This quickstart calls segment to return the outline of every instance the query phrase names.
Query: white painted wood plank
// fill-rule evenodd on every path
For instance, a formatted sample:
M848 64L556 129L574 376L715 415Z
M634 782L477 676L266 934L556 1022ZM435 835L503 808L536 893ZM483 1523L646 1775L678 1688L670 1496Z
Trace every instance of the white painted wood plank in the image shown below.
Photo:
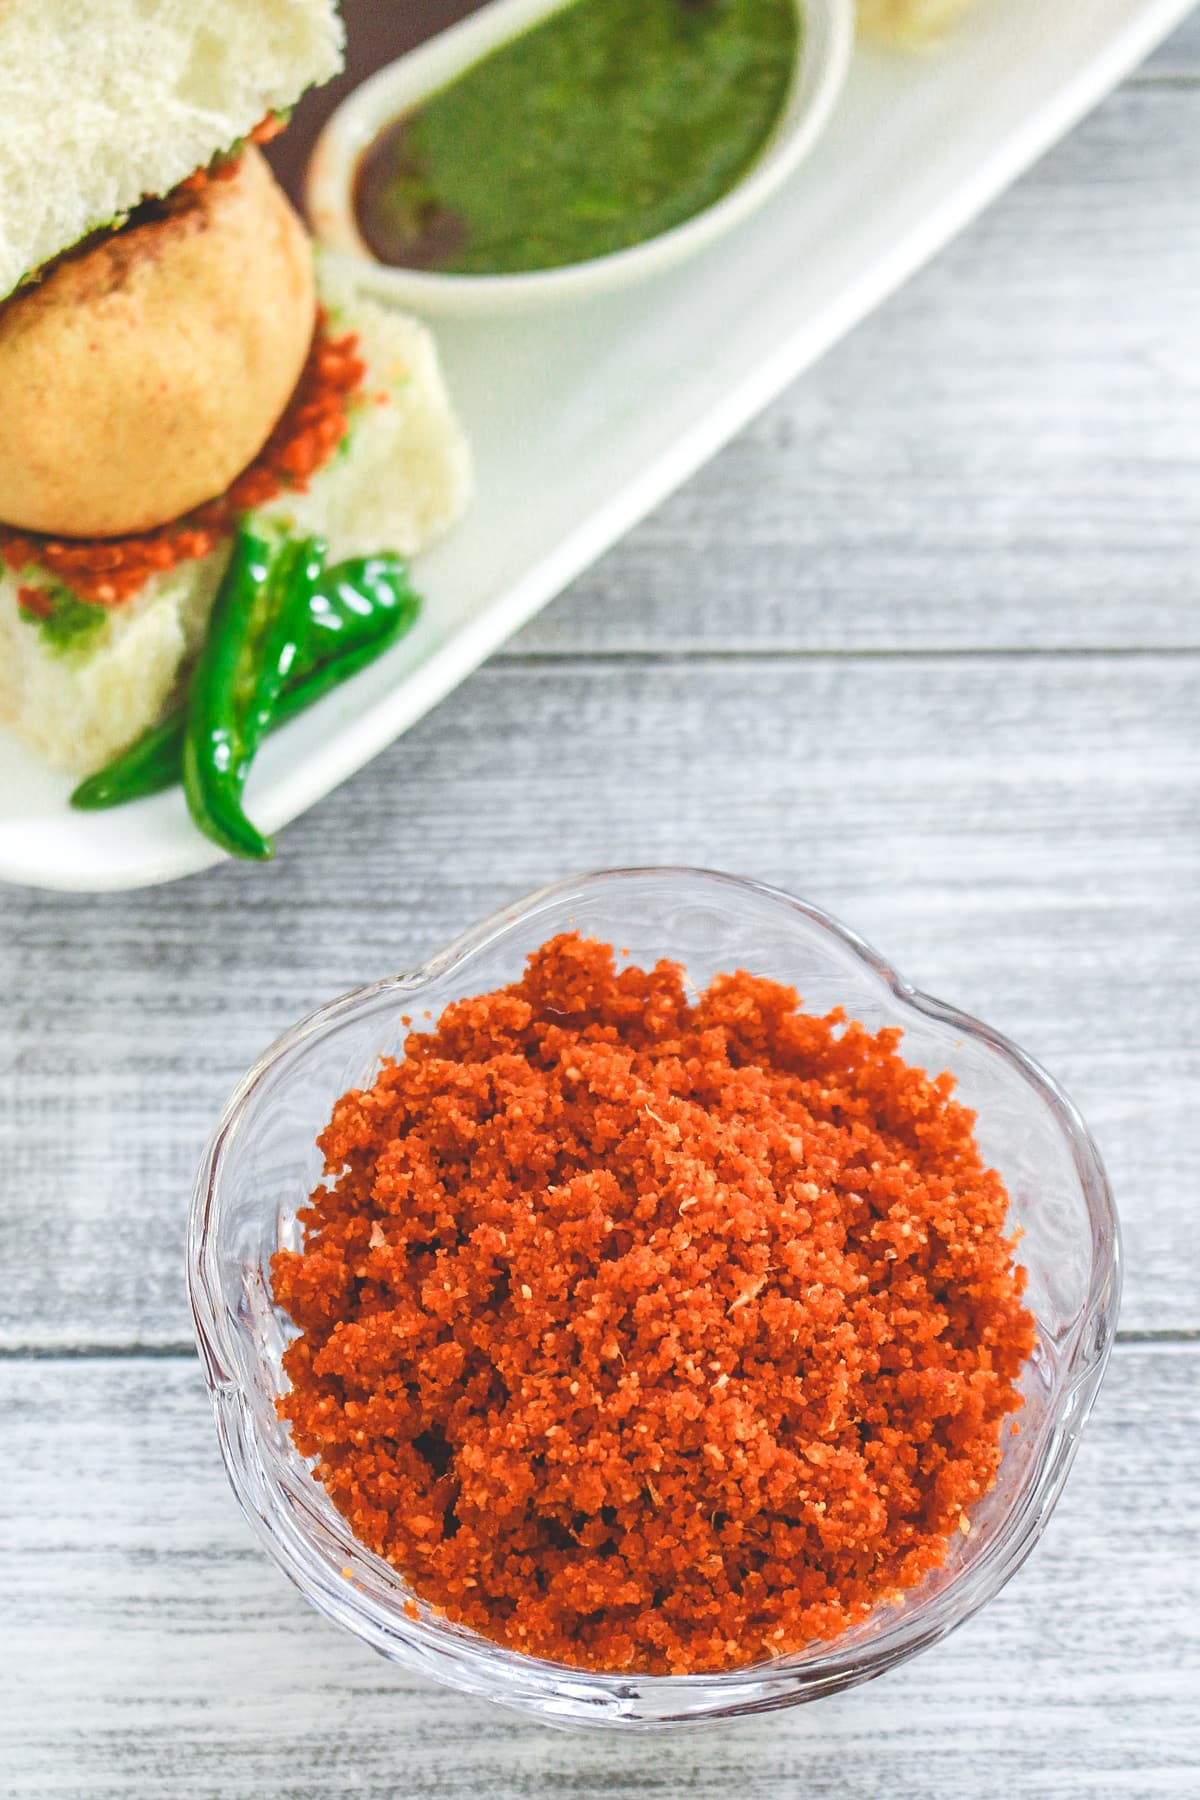
M1168 40L1153 54L1135 80L1150 81L1166 78L1186 79L1200 78L1200 9L1193 12Z
M2 895L3 1325L10 1341L169 1340L185 1331L178 1252L184 1194L199 1139L236 1070L283 1022L329 991L408 960L500 899L570 867L638 855L719 861L798 886L850 915L923 982L985 1012L1039 1050L1072 1087L1099 1131L1124 1205L1131 1256L1127 1328L1195 1326L1197 1261L1178 1196L1193 1189L1200 1054L1187 1000L1196 946L1196 741L1191 668L1156 662L983 662L495 669L287 838L279 870L223 872L169 892L98 903ZM812 1710L669 1746L560 1738L408 1681L312 1618L251 1547L224 1488L195 1368L184 1362L9 1364L0 1368L0 1414L9 1461L0 1768L13 1795L272 1794L689 1794L958 1796L1193 1793L1200 1785L1196 1351L1120 1350L1094 1429L1047 1544L1002 1600L957 1639L876 1687ZM1123 96L593 575L517 649L892 648L1195 644L1195 95L1142 86ZM1151 64L1142 82L1200 75L1200 27L1194 19ZM347 928L362 890L386 909Z
M1200 339L1195 328L1200 242L1200 86L1123 88L929 267L831 353L517 639L511 652L733 647L835 649L1200 645L1200 576L1194 527L1200 512Z
M286 837L274 870L225 869L168 890L97 900L0 893L0 1344L171 1343L187 1333L180 1251L186 1192L201 1139L235 1075L280 1027L331 992L412 961L499 901L572 869L634 859L707 861L778 881L839 910L924 984L1002 1024L1064 1078L1099 1133L1126 1221L1126 1331L1200 1326L1200 1252L1193 1227L1200 1055L1194 1008L1200 941L1200 747L1194 659L851 657L810 661L643 660L495 665ZM196 1367L188 1360L0 1362L1 1788L6 1796L424 1796L640 1795L824 1800L1186 1795L1200 1793L1200 1351L1121 1346L1077 1469L1045 1544L1002 1598L954 1640L877 1685L816 1708L670 1744L565 1738L413 1682L315 1619L253 1549L225 1487ZM1118 98L528 633L513 655L694 649L916 651L1200 645L1194 526L1199 462L1196 347L1199 14Z
M167 889L95 899L5 891L0 897L0 981L9 1023L0 1052L1 1343L175 1342L187 1334L181 1266L182 1223L194 1164L220 1105L247 1063L288 1023L336 992L414 963L494 906L571 871L630 862L703 863L770 880L825 904L876 941L914 981L1005 1028L1060 1076L1089 1116L1111 1168L1128 1236L1127 1327L1200 1327L1200 1241L1184 1197L1194 1191L1200 1060L1195 998L1200 940L1200 747L1196 660L1174 657L1032 658L494 664L345 788L284 834L274 867L228 867Z
M633 1742L556 1733L423 1683L385 1664L309 1612L284 1579L254 1548L226 1487L198 1369L193 1363L131 1361L0 1365L7 1473L0 1495L0 1589L5 1596L0 1764L6 1796L119 1800L184 1793L191 1800L315 1800L330 1793L449 1800L456 1796L615 1795L768 1800L860 1800L885 1794L927 1800L1022 1794L1025 1800L1194 1794L1200 1786L1200 1531L1200 1350L1120 1346L1059 1511L1025 1569L989 1608L945 1644L869 1687L824 1703L702 1735Z

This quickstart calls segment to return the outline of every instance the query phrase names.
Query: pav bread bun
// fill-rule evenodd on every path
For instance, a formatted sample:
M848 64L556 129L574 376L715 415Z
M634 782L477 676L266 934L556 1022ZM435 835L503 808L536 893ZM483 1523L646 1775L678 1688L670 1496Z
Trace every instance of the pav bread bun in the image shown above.
M43 279L0 308L0 519L10 526L54 536L113 537L158 527L221 493L261 449L295 386L311 341L316 310L312 257L305 231L257 149L250 146L233 171L149 209L149 216L56 263Z
M291 107L307 87L328 80L340 69L343 32L335 0L0 0L0 297L94 230L109 226L148 196L165 194L253 129L265 115Z

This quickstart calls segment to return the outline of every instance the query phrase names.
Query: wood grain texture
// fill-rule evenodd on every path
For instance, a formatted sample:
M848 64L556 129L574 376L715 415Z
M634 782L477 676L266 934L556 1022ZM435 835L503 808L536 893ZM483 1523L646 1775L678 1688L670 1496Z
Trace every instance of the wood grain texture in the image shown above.
M1200 10L1194 10L1174 33L1147 61L1143 68L1133 79L1138 83L1161 81L1165 79L1188 80L1200 80Z
M0 1160L9 1188L0 1222L0 1321L7 1344L171 1342L187 1335L179 1245L188 1190L203 1139L243 1068L286 1024L345 988L410 965L495 906L571 871L631 862L693 862L753 874L820 901L874 939L914 981L1002 1027L1059 1074L1089 1118L1110 1164L1128 1236L1127 1327L1200 1327L1200 1242L1179 1196L1193 1185L1200 1063L1195 996L1200 940L1200 746L1193 661L1164 657L956 659L712 659L492 665L328 801L284 833L272 868L228 867L166 889L102 898L7 894L0 974L13 1025L0 1074Z
M1195 548L1200 502L1200 338L1195 325L1200 258L1200 85L1123 88L880 311L865 323L513 642L510 652L704 648L847 650L1200 646L1200 571Z
M1200 576L1200 339L1200 12L1078 132L438 712L285 835L274 868L223 868L168 889L95 899L0 889L0 1506L0 1793L15 1800L238 1800L676 1797L680 1800L992 1800L1125 1800L1200 1793L1200 1248L1195 1223L1200 1105ZM954 1639L877 1684L810 1709L665 1744L562 1736L417 1683L316 1619L254 1548L225 1485L189 1332L182 1268L183 1215L201 1143L237 1075L280 1029L333 992L412 963L497 904L573 869L676 859L732 868L811 895L872 937L914 980L1005 1028L1063 1079L1099 1136L1126 1225L1125 1333L1187 1336L1180 1344L1122 1343L1047 1541L1002 1596Z
M314 1615L253 1545L223 1478L206 1399L194 1361L0 1365L8 1473L0 1493L0 1589L5 1596L0 1764L6 1796L90 1800L179 1793L193 1800L312 1800L330 1793L429 1800L642 1794L693 1800L835 1800L902 1794L906 1800L956 1800L1021 1794L1025 1800L1194 1794L1200 1787L1200 1466L1200 1351L1119 1346L1059 1510L1028 1564L999 1598L949 1641L871 1686L817 1705L707 1733L653 1742L559 1734L428 1685L384 1663Z

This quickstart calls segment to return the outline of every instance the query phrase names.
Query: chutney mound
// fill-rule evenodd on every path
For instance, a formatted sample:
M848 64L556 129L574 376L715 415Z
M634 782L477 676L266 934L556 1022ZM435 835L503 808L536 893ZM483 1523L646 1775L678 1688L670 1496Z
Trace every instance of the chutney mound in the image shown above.
M274 1297L301 1329L284 1360L291 1387L278 1402L297 1445L360 1540L395 1564L419 1596L451 1619L518 1651L606 1672L690 1673L744 1666L837 1636L940 1566L994 1480L1035 1331L1006 1227L1007 1193L978 1151L972 1114L952 1099L952 1078L910 1067L898 1053L900 1033L804 1013L792 988L745 973L718 976L694 998L679 965L621 966L609 947L567 933L535 952L520 982L454 1004L366 1089L343 1095L321 1140L328 1178L302 1214L304 1247L273 1258Z

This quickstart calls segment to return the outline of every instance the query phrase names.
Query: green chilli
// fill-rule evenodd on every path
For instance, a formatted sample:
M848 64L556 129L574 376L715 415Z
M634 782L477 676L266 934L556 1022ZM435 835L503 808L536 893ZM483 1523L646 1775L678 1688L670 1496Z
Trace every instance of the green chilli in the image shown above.
M246 818L241 797L253 749L253 715L264 659L275 620L270 602L279 592L270 579L287 546L244 520L236 533L232 555L218 592L206 639L192 677L188 696L182 758L183 787L189 811L199 829L222 848L240 857L264 861L273 854L273 844Z
M411 627L419 612L420 601L411 587L404 559L389 552L345 561L321 573L317 566L321 547L316 539L293 547L289 564L293 583L266 637L259 678L254 685L254 716L243 725L243 743L256 749L262 737L299 714L379 656ZM180 781L190 708L185 704L74 790L70 804L81 810L104 810L164 791ZM285 578L282 548L272 578L277 582Z

